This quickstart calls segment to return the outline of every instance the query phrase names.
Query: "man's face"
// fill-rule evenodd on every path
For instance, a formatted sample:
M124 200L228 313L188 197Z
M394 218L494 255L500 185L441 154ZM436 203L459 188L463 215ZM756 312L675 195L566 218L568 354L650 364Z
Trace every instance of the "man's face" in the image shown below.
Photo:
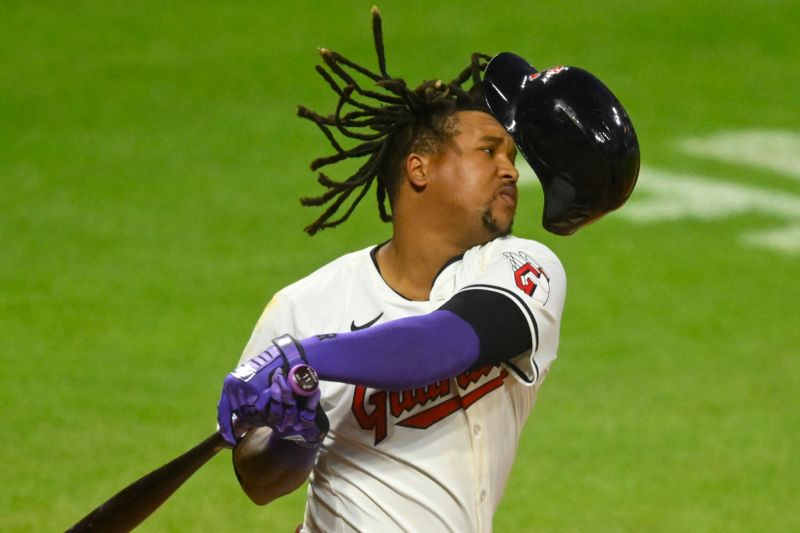
M453 139L430 158L428 169L431 178L429 184L432 193L436 195L444 217L450 221L470 246L510 233L517 203L517 187L518 173L515 167L516 149L512 139L500 123L489 114L478 111L462 111L453 115L458 122Z

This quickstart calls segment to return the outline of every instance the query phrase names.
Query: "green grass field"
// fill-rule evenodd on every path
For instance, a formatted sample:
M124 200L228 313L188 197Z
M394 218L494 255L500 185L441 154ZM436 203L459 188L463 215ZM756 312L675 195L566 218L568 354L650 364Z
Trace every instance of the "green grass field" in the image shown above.
M265 302L275 290L343 253L388 238L370 198L344 226L309 239L301 230L317 213L299 206L297 197L319 191L307 163L329 149L316 127L293 116L298 103L329 110L335 100L313 70L320 45L372 64L369 3L355 1L340 9L304 2L5 2L0 9L0 399L4 416L0 438L0 531L62 531L123 486L197 442L213 429L220 379L232 368ZM382 3L389 70L412 81L456 75L473 51L515 51L540 67L568 64L588 68L606 82L625 104L638 130L644 162L639 186L625 209L565 240L540 229L540 188L524 186L516 233L551 245L565 263L570 283L559 358L540 395L495 524L495 531L800 531L800 65L796 39L800 5L789 0L613 1L462 3L392 2ZM226 454L214 459L142 527L141 531L291 531L302 519L304 490L264 508L253 506L239 490Z

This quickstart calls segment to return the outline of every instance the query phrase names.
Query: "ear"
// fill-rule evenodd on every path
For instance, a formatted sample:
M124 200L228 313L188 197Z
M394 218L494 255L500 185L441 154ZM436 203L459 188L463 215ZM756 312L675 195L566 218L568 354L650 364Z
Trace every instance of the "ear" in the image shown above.
M414 153L410 153L406 159L406 177L415 189L424 188L428 180L428 170L429 156Z

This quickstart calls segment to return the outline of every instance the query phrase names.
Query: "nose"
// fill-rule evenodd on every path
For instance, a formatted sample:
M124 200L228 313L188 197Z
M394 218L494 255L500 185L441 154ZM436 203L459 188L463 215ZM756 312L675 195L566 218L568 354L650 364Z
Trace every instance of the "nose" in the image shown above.
M498 171L501 178L505 180L509 180L515 183L519 180L519 173L514 163L511 159L504 157L501 162Z

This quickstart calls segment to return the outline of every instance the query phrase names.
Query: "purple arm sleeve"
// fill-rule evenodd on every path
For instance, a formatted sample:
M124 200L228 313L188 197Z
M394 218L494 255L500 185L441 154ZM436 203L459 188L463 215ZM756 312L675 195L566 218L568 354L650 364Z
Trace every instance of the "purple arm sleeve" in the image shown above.
M426 315L404 318L350 333L312 337L301 341L308 361L322 379L391 390L398 390L425 386L443 379L451 378L466 370L478 360L480 349L479 338L471 325L454 313L446 310L438 310Z

